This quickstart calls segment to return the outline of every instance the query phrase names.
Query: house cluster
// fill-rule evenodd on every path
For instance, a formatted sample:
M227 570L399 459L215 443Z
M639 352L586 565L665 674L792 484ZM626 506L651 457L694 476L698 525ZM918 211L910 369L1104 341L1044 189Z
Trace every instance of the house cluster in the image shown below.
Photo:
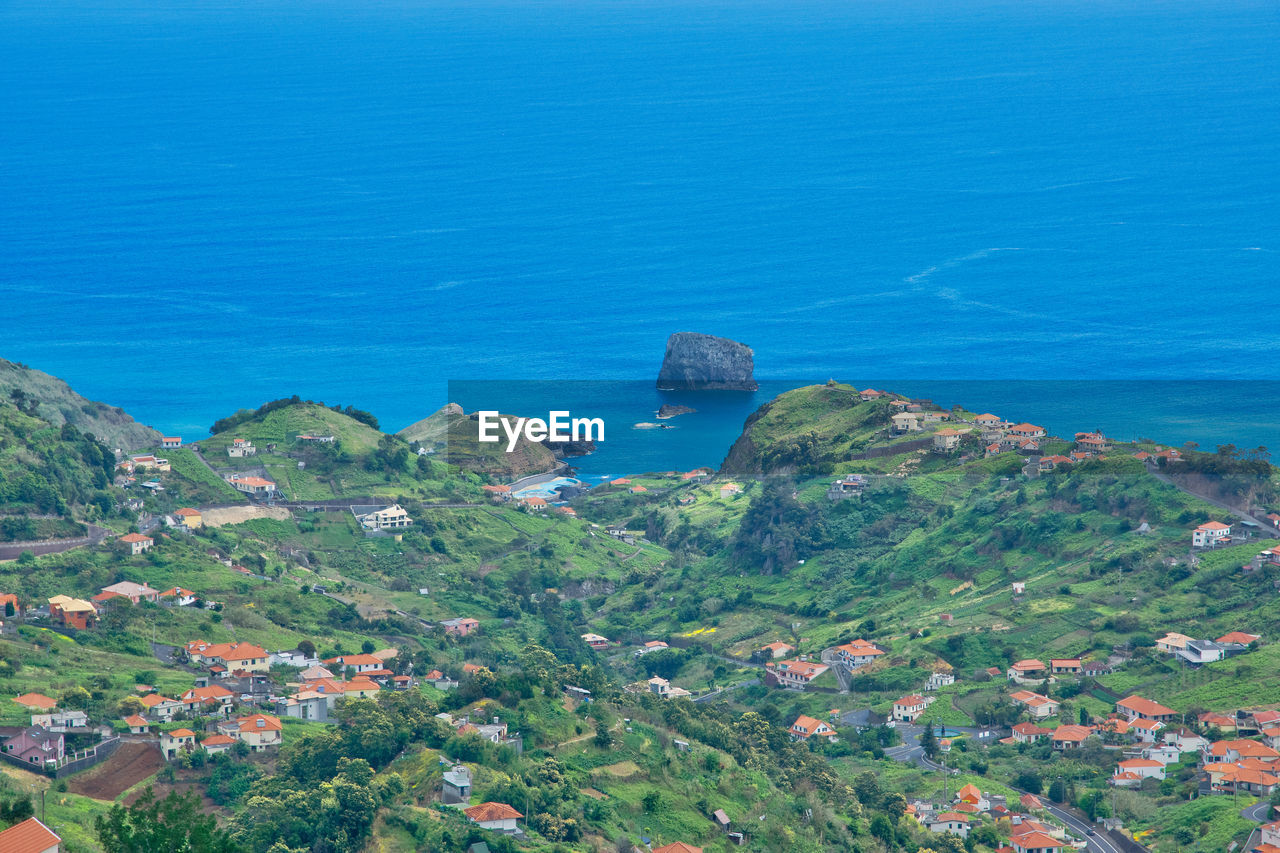
M257 713L245 717L231 718L216 722L211 728L199 733L187 728L176 728L159 732L159 746L165 758L171 760L184 753L201 749L211 754L223 753L235 746L237 742L244 743L251 752L260 752L279 746L282 742L282 724L278 717ZM125 718L132 731L138 717Z
M1253 644L1262 640L1259 635L1236 630L1224 635L1214 640L1198 639L1176 632L1169 632L1163 637L1156 641L1156 648L1160 651L1173 655L1185 663L1194 666L1199 666L1239 655L1248 651Z
M972 829L987 823L1008 830L1009 842L996 849L998 853L1050 853L1080 846L1081 842L1071 836L1061 826L1041 820L1037 815L1043 814L1043 805L1039 798L1030 794L1023 795L1017 804L1012 804L1003 796L983 792L971 783L960 788L950 803L942 804L917 801L908 804L907 813L926 829L937 834L948 834L966 838Z

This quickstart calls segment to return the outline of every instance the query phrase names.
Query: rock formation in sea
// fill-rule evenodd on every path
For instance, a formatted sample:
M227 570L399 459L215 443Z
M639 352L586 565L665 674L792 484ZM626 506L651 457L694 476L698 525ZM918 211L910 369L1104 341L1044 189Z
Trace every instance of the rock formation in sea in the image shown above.
M700 333L680 332L671 335L668 340L664 360L657 381L657 387L666 390L734 390L755 391L759 387L753 376L753 350L744 344L724 338Z

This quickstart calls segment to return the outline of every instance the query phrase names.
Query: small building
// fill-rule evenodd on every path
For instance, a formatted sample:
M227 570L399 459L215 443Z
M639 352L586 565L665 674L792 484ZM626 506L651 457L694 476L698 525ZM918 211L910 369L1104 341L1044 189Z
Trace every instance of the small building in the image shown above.
M6 853L61 853L61 837L35 817L30 817L0 832L0 849Z
M895 700L892 707L892 717L895 721L908 722L913 722L923 714L928 705L927 699L919 695L913 694Z
M770 659L775 660L783 658L796 651L795 647L782 642L775 642L764 645L761 649Z
M811 737L824 737L832 741L836 740L836 732L825 723L814 718L804 715L800 715L790 728L789 732L793 740L807 740Z
M44 712L54 709L57 705L57 701L50 697L37 693L31 692L16 697L12 700L29 711Z
M887 653L874 644L859 638L854 640L849 643L835 647L833 651L833 657L851 669L856 669L870 663Z
M200 745L208 754L218 754L229 751L236 744L237 740L225 734L217 733L201 741Z
M307 444L319 444L336 443L336 435L301 434L297 436L297 441Z
M353 512L364 531L377 531L409 528L414 523L407 512L398 503L393 505L374 509L362 507L353 507ZM356 512L367 508L367 512Z
M242 438L235 438L227 448L227 453L230 458L241 458L256 455L257 449L250 440Z
M49 762L61 762L65 754L64 738L62 733L52 732L40 726L31 726L4 741L0 749L16 761L35 766L39 769L44 769Z
M477 805L462 810L468 819L482 828L506 834L516 834L519 830L517 822L524 815L509 805L503 803L488 802Z
M786 688L802 689L816 678L831 669L825 664L795 660L785 660L772 664L767 665L766 674L772 674L778 683Z
M33 714L30 719L32 726L37 726L56 733L65 733L72 730L88 728L88 716L86 712L81 710L62 710L39 714Z
M1040 426L1027 423L1019 423L1008 428L1008 433L1017 438L1042 438L1046 436L1047 432L1045 428Z
M1063 674L1078 675L1082 673L1082 662L1077 658L1071 659L1051 659L1050 664L1050 669L1053 674Z
M131 734L145 734L149 731L150 723L141 715L136 714L122 718L128 729Z
M236 490L248 495L258 497L270 497L274 495L277 489L276 483L258 476L230 476L228 481Z
M479 629L480 623L476 619L468 617L459 617L453 619L443 620L439 623L443 628L447 634L463 637L467 636Z
M958 448L962 439L969 431L968 429L943 428L936 431L933 435L933 442L932 447L935 452L949 452Z
M1065 751L1079 748L1087 738L1095 733L1091 727L1075 725L1063 725L1054 730L1051 736L1051 743L1054 750Z
M928 819L926 826L931 832L939 834L952 834L963 838L967 837L970 827L970 819L967 815L953 811L948 811L936 815Z
M1049 678L1048 667L1041 661L1037 659L1024 659L1012 664L1007 673L1007 679L1020 684L1030 682L1039 682Z
M926 685L926 690L937 690L941 688L955 683L955 677L953 673L949 672L932 672Z
M1174 720L1178 715L1176 711L1153 701L1134 695L1121 700L1117 704L1117 710L1129 720L1144 719L1162 722L1169 722Z
M1231 543L1232 526L1215 521L1211 521L1197 527L1192 533L1192 548L1212 548Z
M194 732L186 728L180 728L160 733L160 747L165 759L174 759L183 751L189 752L195 749L196 737Z
M1168 632L1165 636L1157 640L1155 645L1158 650L1169 653L1174 654L1186 647L1186 643L1191 642L1193 638L1181 633L1173 632Z
M163 604L170 604L178 606L190 606L199 600L197 594L192 591L179 587L174 587L160 593L158 601Z
M724 499L734 497L742 492L742 487L735 483L725 483L720 486L719 491L719 498Z
M129 581L123 581L102 588L102 593L106 593L113 597L119 597L127 599L133 604L138 604L142 602L156 602L161 592L152 588L145 584L140 584Z
M130 533L122 536L117 540L126 545L130 554L136 556L149 550L154 544L154 538L138 533Z
M183 708L182 704L174 700L151 692L139 698L148 715L161 722L170 721L177 712Z
M581 639L591 648L595 650L600 650L607 649L610 644L609 639L600 635L592 633L581 634Z
M174 514L178 521L181 527L190 530L199 529L202 525L202 515L199 510L187 507L176 510Z
M914 413L908 412L900 412L891 417L892 428L894 432L900 434L910 432L920 432L922 429L918 416Z
M79 599L75 599L65 595L59 595L48 599L51 618L60 621L65 627L86 630L92 629L96 625L98 612L93 603Z
M229 737L233 737L246 744L252 752L260 752L280 745L282 741L282 724L278 717L260 713L227 721L218 725L219 731Z
M472 773L464 764L457 764L443 774L442 795L442 802L447 805L469 802L472 786Z
M175 436L166 436L162 438L161 447L164 449L171 449L180 448L182 445L182 438Z

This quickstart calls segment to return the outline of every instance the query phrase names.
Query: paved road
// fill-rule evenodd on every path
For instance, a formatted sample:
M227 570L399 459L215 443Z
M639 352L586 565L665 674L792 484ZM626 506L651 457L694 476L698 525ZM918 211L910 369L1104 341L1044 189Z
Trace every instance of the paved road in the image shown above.
M1041 801L1048 812L1053 816L1061 821L1079 837L1085 839L1087 843L1087 850L1093 853L1121 853L1118 847L1101 832L1092 836L1086 835L1091 828L1096 830L1096 825L1072 814L1059 807L1052 804L1042 796Z
M1271 804L1265 800L1254 805L1247 807L1240 812L1241 816L1247 820L1263 823L1268 822L1270 813Z

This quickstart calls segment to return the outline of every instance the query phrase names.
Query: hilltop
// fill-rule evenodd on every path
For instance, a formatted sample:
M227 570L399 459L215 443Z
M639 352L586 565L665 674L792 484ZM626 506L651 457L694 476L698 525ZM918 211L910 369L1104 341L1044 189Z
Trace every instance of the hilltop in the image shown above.
M91 434L112 449L132 450L157 444L161 436L158 431L138 423L121 409L87 399L70 388L65 381L18 363L0 359L0 399L19 403L25 411L57 427L69 423L83 433Z

